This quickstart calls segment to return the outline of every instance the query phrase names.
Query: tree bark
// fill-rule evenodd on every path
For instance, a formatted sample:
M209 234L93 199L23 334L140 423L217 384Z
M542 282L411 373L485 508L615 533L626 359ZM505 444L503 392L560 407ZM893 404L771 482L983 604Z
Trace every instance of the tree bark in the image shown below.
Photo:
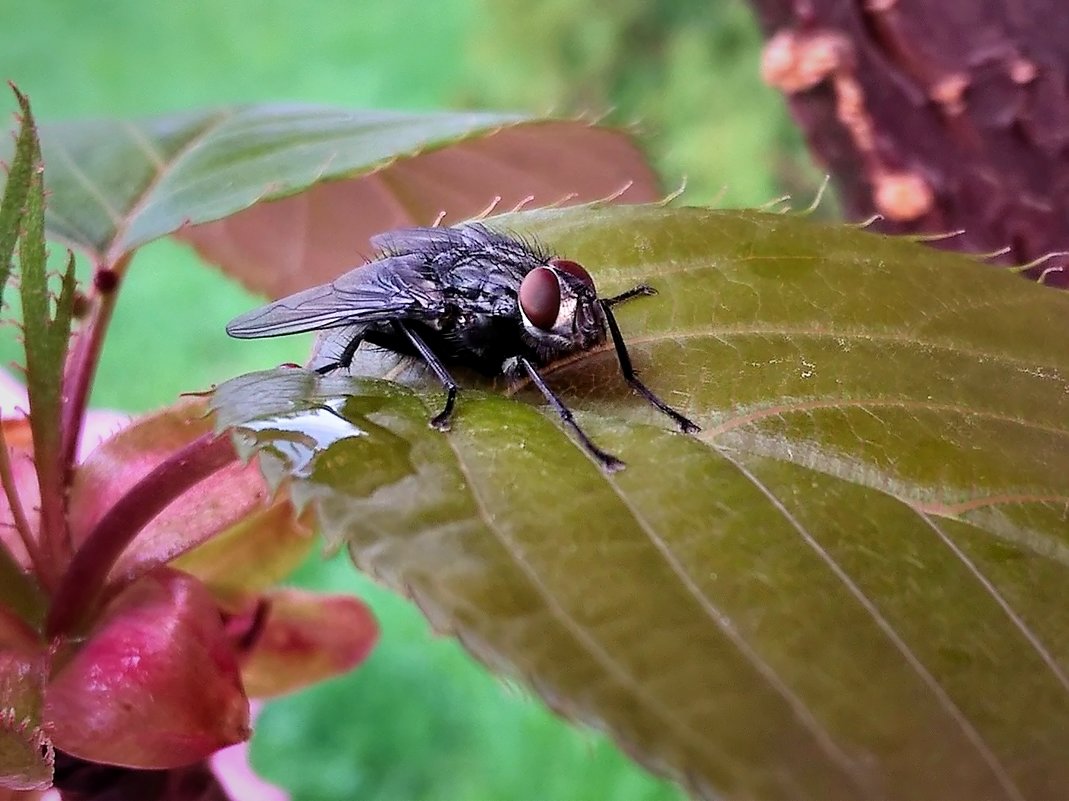
M765 80L785 93L794 118L806 135L811 150L832 176L846 213L856 220L883 215L873 227L889 233L962 233L935 243L939 246L977 254L1009 249L991 261L1019 265L1037 262L1026 274L1054 285L1069 287L1069 255L1051 255L1069 248L1069 1L1052 0L751 0L767 38L762 67Z

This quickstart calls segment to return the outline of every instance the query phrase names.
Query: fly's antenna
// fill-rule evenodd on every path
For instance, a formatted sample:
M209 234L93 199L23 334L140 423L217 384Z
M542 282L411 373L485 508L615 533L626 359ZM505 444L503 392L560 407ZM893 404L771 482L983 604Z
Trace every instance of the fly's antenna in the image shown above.
M439 227L446 216L447 212L443 209L438 214L433 222L430 227L436 228Z

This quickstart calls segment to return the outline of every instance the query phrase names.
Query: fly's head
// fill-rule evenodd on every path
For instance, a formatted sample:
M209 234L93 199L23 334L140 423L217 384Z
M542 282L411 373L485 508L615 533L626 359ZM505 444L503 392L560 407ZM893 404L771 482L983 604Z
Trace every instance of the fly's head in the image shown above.
M518 297L520 311L527 334L542 348L553 356L591 349L606 339L606 324L604 312L598 301L593 279L583 267L574 261L555 258L527 273L520 286Z

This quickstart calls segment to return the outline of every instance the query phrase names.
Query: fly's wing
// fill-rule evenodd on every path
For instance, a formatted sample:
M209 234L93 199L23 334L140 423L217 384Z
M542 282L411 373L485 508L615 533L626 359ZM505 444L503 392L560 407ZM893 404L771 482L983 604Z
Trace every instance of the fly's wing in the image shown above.
M439 280L427 269L425 256L413 253L380 259L346 273L334 281L299 292L237 317L228 324L226 333L237 338L253 338L270 337L345 326L365 327L374 323L398 318L412 320L433 319L444 311L444 299Z

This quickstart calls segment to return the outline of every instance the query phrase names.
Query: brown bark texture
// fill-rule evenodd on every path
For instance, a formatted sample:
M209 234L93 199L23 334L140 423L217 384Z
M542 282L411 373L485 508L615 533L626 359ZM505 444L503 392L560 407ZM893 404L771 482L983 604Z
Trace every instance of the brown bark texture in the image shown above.
M1009 249L992 262L1019 265L1037 262L1026 274L1052 285L1069 286L1069 246L1069 0L750 0L767 37L762 65L763 79L783 93L815 156L831 174L845 211L853 220L883 215L872 227L890 233L964 233L938 241L936 246L977 254Z

